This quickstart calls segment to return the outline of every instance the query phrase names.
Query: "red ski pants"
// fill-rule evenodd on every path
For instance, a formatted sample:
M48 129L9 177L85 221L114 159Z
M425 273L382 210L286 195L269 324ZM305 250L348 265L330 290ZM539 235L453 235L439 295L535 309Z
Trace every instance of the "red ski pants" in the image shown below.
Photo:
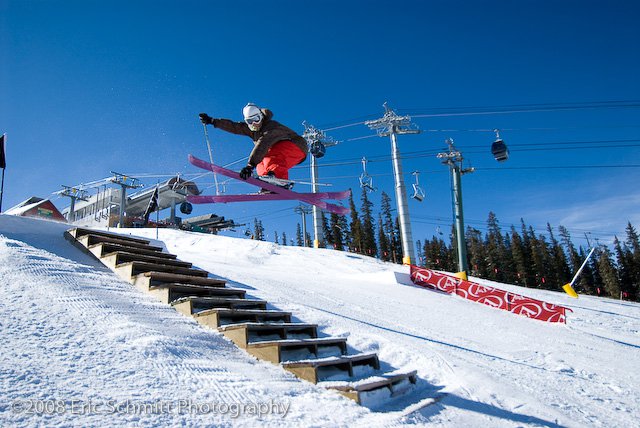
M267 175L269 172L273 172L277 178L284 179L289 179L288 170L303 161L306 155L302 150L291 141L287 140L283 140L278 142L271 147L261 162L256 165L256 171L259 176Z

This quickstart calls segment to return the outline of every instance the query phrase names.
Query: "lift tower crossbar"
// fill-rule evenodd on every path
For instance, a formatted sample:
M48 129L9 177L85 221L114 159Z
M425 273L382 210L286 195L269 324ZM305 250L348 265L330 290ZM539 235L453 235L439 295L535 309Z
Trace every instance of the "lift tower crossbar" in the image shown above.
M59 195L65 197L69 197L71 201L69 211L67 215L67 222L72 223L75 219L75 204L76 200L87 201L88 199L86 190L81 189L74 187L62 185L63 190L59 192Z

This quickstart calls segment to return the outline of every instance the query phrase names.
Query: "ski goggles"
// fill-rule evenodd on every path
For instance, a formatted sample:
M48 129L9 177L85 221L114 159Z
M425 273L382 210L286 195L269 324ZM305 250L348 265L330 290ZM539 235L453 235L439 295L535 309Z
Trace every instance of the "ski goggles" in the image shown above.
M261 122L262 118L262 116L258 114L256 114L245 119L245 122L249 125L255 124Z

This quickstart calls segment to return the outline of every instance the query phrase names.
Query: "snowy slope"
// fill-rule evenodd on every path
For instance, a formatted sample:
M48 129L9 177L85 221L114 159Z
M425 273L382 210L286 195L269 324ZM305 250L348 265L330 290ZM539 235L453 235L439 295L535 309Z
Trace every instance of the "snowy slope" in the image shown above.
M155 239L170 252L229 281L228 286L246 288L248 297L264 298L279 309L292 311L297 320L318 324L322 334L347 337L353 352L376 351L386 367L418 371L420 381L411 399L371 411L296 378L273 365L256 360L212 330L208 330L137 290L64 240L62 233L68 225L0 215L0 282L5 298L0 303L0 327L4 344L0 366L1 391L0 426L41 424L46 426L93 425L185 426L200 425L371 426L409 424L444 426L592 426L621 427L636 426L640 411L640 351L640 304L587 297L574 300L561 294L496 284L503 288L572 308L567 325L547 324L410 285L407 268L356 255L334 251L280 246L270 243L170 230L132 229L119 232ZM11 405L32 399L73 401L100 404L102 408L80 414L65 408L47 415L29 415ZM160 403L171 407L137 413L126 406L110 412L109 400L119 404ZM245 404L241 417L230 413L237 408L193 409L199 403ZM401 409L412 403L424 404L434 395L442 400L405 416ZM271 414L257 415L247 403L270 405ZM193 407L177 409L189 399Z

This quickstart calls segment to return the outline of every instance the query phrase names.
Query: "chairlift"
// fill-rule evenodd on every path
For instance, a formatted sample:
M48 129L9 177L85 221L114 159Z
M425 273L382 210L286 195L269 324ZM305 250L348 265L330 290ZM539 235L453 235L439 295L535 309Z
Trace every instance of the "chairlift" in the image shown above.
M180 212L186 215L188 215L192 213L193 207L191 203L185 201L180 204Z
M414 175L416 181L413 185L414 195L413 193L412 198L417 200L417 201L421 202L425 199L425 194L424 190L420 187L419 182L419 171L415 171L411 174Z
M365 189L368 192L372 192L376 191L376 189L373 185L373 180L371 176L369 176L366 170L366 165L367 161L365 157L363 157L362 160L363 172L360 176L359 179L361 188Z
M324 156L326 151L326 146L320 141L313 141L310 146L309 150L312 155L316 158L320 158Z
M496 140L492 143L491 151L495 159L499 162L503 162L507 160L509 155L508 149L505 143L500 137L498 128L493 131L496 132Z

